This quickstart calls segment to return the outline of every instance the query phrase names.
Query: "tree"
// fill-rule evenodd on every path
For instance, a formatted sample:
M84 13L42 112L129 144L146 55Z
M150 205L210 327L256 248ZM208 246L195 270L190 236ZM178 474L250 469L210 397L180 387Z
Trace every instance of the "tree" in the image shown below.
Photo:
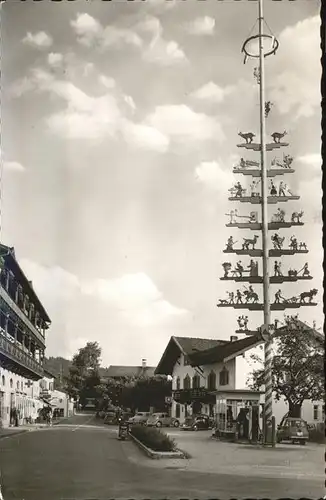
M289 417L300 417L302 405L304 400L319 400L324 398L325 391L324 386L324 351L323 342L318 340L313 334L313 330L299 321L295 321L277 330L275 336L276 352L272 364L272 377L275 399L280 400L283 396L288 403L289 411ZM252 372L248 381L251 388L257 390L264 384L264 369L260 368ZM257 362L262 363L261 357L252 354L250 358Z
M96 388L100 383L99 372L100 364L101 348L97 342L88 342L85 347L81 348L74 356L70 367L69 368L69 374L66 378L66 386L68 394L75 399L79 399L79 400L83 407L87 398L93 398L97 396Z

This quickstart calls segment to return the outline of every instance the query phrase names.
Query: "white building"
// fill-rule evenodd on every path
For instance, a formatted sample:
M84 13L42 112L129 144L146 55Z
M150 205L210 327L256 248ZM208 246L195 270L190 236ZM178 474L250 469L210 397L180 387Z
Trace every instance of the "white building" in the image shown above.
M10 425L11 416L16 409L18 413L18 422L21 424L34 417L42 404L39 399L39 380L44 376L43 366L45 346L45 331L49 326L50 320L42 304L34 291L32 282L28 280L16 259L14 249L0 244L0 426L6 427Z
M172 336L155 371L156 374L163 374L172 376L172 406L171 410L172 416L178 419L182 423L187 416L193 413L203 413L213 416L216 406L216 396L210 393L220 390L231 390L236 388L236 357L243 354L248 350L262 343L261 339L255 336L249 337L239 340L233 335L229 341L224 340L180 337Z
M60 417L68 417L73 415L74 401L65 392L61 391L55 389L55 376L47 370L45 368L44 372L44 376L40 382L40 396L44 405L50 405L53 410L58 410Z

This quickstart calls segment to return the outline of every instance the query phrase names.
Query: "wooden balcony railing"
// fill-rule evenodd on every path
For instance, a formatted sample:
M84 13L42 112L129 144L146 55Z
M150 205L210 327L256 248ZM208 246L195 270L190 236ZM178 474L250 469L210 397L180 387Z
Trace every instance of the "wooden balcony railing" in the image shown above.
M43 377L44 373L43 366L37 361L28 354L21 348L7 338L0 334L0 354L4 354L3 355L19 365L26 370L33 373L35 378L35 375L40 378Z

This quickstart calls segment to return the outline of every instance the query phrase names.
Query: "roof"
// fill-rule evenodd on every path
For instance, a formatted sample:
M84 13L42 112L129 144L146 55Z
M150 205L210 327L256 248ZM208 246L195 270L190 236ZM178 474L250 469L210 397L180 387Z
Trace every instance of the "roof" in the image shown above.
M133 377L133 376L137 377L141 375L144 375L149 377L153 376L155 371L155 367L146 366L144 369L142 366L127 366L111 365L106 370L105 374L105 378L112 377L112 378L127 377Z
M28 290L28 295L37 306L42 317L46 322L50 323L51 321L43 305L33 289L32 281L28 280L28 279L21 268L16 259L15 251L13 247L9 247L0 243L0 254L4 260L6 265L13 271L17 278Z
M321 333L316 329L310 326L306 323L296 318L297 319L291 319L291 323L295 323L293 324L296 325L298 329L302 329L305 332L310 334L314 339L323 344L324 344L325 341L325 337L323 333ZM282 333L283 331L288 329L288 325L285 325L276 329L275 335L276 337Z
M155 374L170 375L172 374L174 366L181 354L188 356L194 353L203 351L215 347L221 346L227 344L229 341L223 340L202 338L184 337L178 337L172 336L170 339L168 344L155 371Z
M252 335L236 341L227 341L222 345L216 346L206 350L198 353L194 353L189 356L189 359L191 366L195 366L209 364L226 361L227 359L231 359L263 343L263 341L259 334L255 335Z

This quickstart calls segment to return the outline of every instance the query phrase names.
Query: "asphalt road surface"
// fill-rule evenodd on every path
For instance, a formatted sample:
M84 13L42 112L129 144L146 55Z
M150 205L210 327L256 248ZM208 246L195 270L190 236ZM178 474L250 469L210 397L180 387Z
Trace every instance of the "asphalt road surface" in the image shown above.
M175 469L166 465L159 467L146 466L148 460L132 441L118 441L116 430L102 424L89 415L77 415L67 424L0 439L0 464L2 492L4 500L9 500L110 499L167 499L249 498L266 498L275 499L283 497L298 498L319 498L323 496L324 489L321 481L280 479L261 477L253 477L200 473Z

